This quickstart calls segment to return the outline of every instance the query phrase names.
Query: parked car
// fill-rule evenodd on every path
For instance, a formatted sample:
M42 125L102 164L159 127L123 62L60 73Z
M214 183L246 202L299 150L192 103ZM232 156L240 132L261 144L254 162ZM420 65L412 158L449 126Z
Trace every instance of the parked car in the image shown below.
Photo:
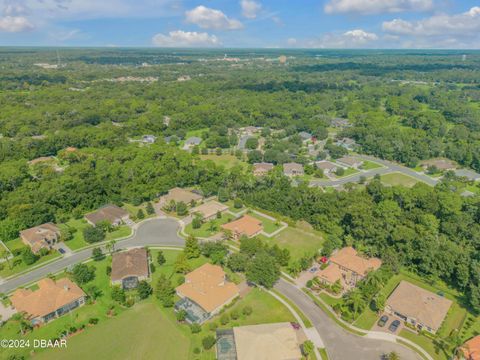
M318 271L318 268L316 267L312 267L309 271L312 273L314 273Z
M388 321L389 319L390 318L386 315L383 315L376 324L380 327L384 327Z
M395 320L390 324L389 329L391 332L395 333L400 325L400 321L399 320Z
M58 250L61 254L65 254L66 252L63 248L59 248Z

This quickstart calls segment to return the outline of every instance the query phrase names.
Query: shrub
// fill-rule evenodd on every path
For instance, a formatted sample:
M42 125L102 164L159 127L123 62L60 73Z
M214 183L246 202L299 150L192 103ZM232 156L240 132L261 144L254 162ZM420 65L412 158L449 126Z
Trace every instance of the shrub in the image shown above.
M90 318L88 321L88 323L92 325L96 325L98 323L99 319L97 318Z
M233 320L237 320L239 317L239 312L236 310L232 310L230 314L230 316Z
M202 339L202 344L205 350L208 350L214 346L216 341L214 337L212 335L208 335Z
M193 351L194 354L200 354L201 350L200 348L196 347L195 347Z
M84 228L83 231L84 240L89 243L94 243L102 241L105 239L105 231L102 227L98 226L96 227L91 226Z
M199 324L195 323L194 323L190 325L190 329L192 334L195 334L201 332L201 326Z
M253 311L252 307L248 305L243 308L242 313L246 316L247 316L251 315Z
M178 322L182 322L185 321L187 314L188 313L184 310L179 310L181 311L176 312L176 318Z
M216 331L216 330L218 327L217 323L215 322L213 322L209 324L209 330L212 331Z
M224 325L228 324L228 323L230 319L229 320L229 315L226 313L225 313L221 316L220 321L222 325Z
M243 204L241 199L236 198L235 200L234 198L234 208L239 209L243 207Z

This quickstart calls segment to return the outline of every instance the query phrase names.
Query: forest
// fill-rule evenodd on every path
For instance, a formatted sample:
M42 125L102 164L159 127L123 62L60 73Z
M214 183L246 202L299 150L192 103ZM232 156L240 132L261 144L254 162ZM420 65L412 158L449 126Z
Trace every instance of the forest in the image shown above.
M239 58L234 64L222 60L224 53L185 51L173 55L160 50L82 49L40 50L1 49L0 83L0 239L8 241L17 237L20 230L49 221L62 222L110 202L139 204L153 199L176 186L198 186L206 196L216 194L220 188L227 189L230 197L239 197L247 203L297 220L304 219L327 235L325 253L345 244L352 244L369 254L379 256L393 268L406 267L423 276L442 279L463 292L472 309L480 312L480 198L461 198L455 191L455 180L447 176L434 189L420 183L410 189L402 187L385 187L375 178L365 188L328 192L302 185L293 187L288 179L277 173L257 180L243 167L224 168L179 149L174 142L167 144L162 138L173 135L182 140L189 131L210 128L212 147L235 144L236 139L227 137L225 129L253 125L287 132L306 131L325 137L331 118L347 118L353 125L341 131L361 145L359 151L415 167L420 160L443 156L480 172L480 53L470 51L464 59L461 52L411 52L325 51L288 51L289 64L284 65L275 60L281 53L269 49L262 53L236 50L228 54ZM27 162L42 156L56 156L61 168ZM152 133L159 141L144 147L128 140ZM266 145L282 153L282 145L274 141ZM35 63L58 64L57 68L45 69ZM182 75L190 75L191 81L176 81ZM295 147L294 137L288 146ZM149 77L156 80L139 81Z

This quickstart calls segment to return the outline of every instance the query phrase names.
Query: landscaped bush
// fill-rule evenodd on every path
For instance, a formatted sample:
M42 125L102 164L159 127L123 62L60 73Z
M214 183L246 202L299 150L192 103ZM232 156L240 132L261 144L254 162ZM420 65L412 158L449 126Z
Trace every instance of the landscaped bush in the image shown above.
M88 323L92 325L96 325L99 321L99 319L97 318L90 318L88 321Z
M212 335L208 335L202 339L202 344L205 350L208 350L214 346L216 341L214 337Z
M190 325L190 329L193 334L195 334L201 332L201 326L199 324L195 323L194 323Z
M252 307L248 305L243 308L242 313L246 316L247 316L251 315L253 311Z
M209 330L212 331L216 331L216 330L218 327L217 323L215 322L213 322L209 324Z
M233 320L237 320L239 317L240 316L237 310L232 310L230 314L230 316Z
M220 321L222 325L224 325L228 324L228 323L230 319L229 320L229 315L226 313L225 313L221 316Z

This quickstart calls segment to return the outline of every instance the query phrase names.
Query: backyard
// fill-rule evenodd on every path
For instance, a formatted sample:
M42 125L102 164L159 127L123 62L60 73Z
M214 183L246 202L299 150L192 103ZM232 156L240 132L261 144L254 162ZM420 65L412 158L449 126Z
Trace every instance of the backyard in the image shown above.
M193 229L192 223L188 224L185 228L185 233L195 236L195 237L206 238L210 237L221 231L221 225L231 221L234 219L234 215L223 213L220 219L215 218L215 219L209 221L203 222L199 229Z
M226 154L218 155L214 154L211 154L207 155L200 155L201 160L211 160L217 165L225 167L227 169L229 169L237 165L241 165L246 168L247 164L236 157L232 155Z
M282 224L276 220L273 220L259 214L253 211L252 211L247 214L249 215L261 221L262 221L263 227L263 231L268 234L274 233L276 231L282 227Z
M364 161L362 165L361 164L360 169L365 170L371 170L383 167L384 166L380 164L372 161Z

